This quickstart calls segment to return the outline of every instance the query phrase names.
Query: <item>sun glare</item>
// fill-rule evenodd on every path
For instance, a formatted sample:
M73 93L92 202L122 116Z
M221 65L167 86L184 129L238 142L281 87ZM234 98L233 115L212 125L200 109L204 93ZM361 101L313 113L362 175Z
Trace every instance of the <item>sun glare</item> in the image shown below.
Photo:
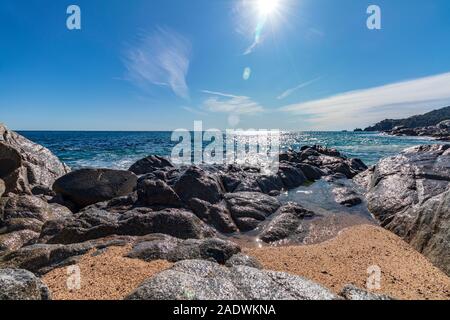
M279 0L256 0L256 3L257 9L261 16L268 16L277 11L279 4Z

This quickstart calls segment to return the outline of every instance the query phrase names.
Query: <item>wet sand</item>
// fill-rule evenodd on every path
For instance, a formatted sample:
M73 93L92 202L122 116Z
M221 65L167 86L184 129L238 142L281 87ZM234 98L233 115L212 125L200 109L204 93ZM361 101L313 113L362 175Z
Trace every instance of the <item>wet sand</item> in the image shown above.
M246 253L258 259L266 269L286 272L302 276L322 284L337 293L347 284L352 284L365 289L368 276L367 269L371 266L376 265L380 267L382 272L381 281L381 289L373 292L387 294L399 299L443 299L450 300L450 278L434 266L423 256L394 234L379 227L368 225L361 225L348 228L344 230L335 238L320 244L301 246L250 248L243 249Z

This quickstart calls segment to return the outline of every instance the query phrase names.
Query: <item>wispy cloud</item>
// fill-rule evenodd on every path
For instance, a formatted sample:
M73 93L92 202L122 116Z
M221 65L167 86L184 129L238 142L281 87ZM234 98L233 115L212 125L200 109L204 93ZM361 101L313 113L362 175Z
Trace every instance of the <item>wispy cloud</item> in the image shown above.
M323 99L286 106L279 110L304 118L314 129L339 129L366 126L386 118L395 118L409 116L417 113L426 112L437 107L450 105L450 72L438 75L400 82L363 90L353 91L340 94Z
M205 116L203 115L206 115L206 113L200 110L186 106L182 106L181 108L193 114Z
M189 69L191 50L191 45L190 41L176 32L168 28L159 27L151 33L141 37L137 43L127 50L124 59L124 63L127 70L126 78L141 87L148 87L148 85L166 86L170 88L176 95L185 99L189 99L189 90L186 81L186 77Z
M298 90L299 90L308 86L320 80L322 78L320 77L314 79L300 84L293 88L291 88L285 91L280 95L276 98L280 100L285 98L289 96Z
M225 93L207 90L203 90L202 92L211 96L205 100L202 105L203 109L209 112L220 113L224 113L229 115L228 121L231 126L237 125L240 121L241 116L253 115L265 112L265 109L258 103L254 101L249 97L245 96L241 96Z
M250 98L246 96L240 96L218 92L203 90L202 92L212 96L208 98L203 102L203 107L207 110L211 112L215 112L230 113L241 115L247 114L248 115L264 112L264 108L259 104Z

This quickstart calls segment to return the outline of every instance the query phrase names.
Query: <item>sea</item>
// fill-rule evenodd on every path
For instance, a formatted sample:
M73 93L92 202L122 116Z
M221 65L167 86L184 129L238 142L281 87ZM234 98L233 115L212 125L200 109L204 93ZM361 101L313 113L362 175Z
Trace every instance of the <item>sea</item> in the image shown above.
M20 131L19 133L34 142L43 145L49 149L64 162L73 169L89 167L102 168L127 169L136 161L149 155L170 156L173 148L179 141L171 141L172 132L111 132L89 131ZM280 139L280 149L285 150L289 148L296 150L303 146L317 144L335 148L348 157L360 158L368 165L374 164L382 158L394 155L406 148L422 144L441 143L430 138L424 137L398 137L390 136L380 133L352 132L282 132Z
M127 169L136 161L149 155L157 155L170 157L174 146L180 142L171 140L172 132L78 132L36 131L23 131L19 133L31 140L48 148L74 170L87 167L102 168ZM365 224L376 224L375 220L368 210L366 201L363 199L361 204L350 208L338 204L333 193L334 185L323 179L311 185L306 185L284 192L277 197L280 203L295 202L312 211L317 215L313 218L304 220L302 224L304 230L308 230L307 234L303 239L284 240L275 245L313 244L320 243L333 238L343 229L356 225ZM409 147L423 144L440 143L430 138L420 137L396 137L378 133L354 132L282 132L280 138L280 150L292 149L297 150L303 146L317 144L335 148L348 157L360 158L368 165L374 164L382 158L394 155ZM270 222L277 215L272 215L255 230L247 233L237 233L230 236L235 241L244 246L254 246L259 247L264 245L259 238L258 234L265 224ZM350 179L346 183L353 187L358 188Z

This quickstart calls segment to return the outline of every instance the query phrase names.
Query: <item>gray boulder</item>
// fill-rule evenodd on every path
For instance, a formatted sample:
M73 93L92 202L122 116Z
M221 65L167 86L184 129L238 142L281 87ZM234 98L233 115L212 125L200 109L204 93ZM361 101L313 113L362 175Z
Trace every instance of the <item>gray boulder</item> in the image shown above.
M0 300L51 300L51 294L47 286L42 281L29 271L18 269L0 269Z
M332 292L318 284L300 277L278 272L266 271L244 266L235 266L228 268L215 263L201 260L188 260L178 262L172 268L158 274L147 280L125 299L132 300L324 300L339 299Z
M70 169L46 148L34 143L20 135L14 132L9 130L4 126L0 124L0 178L4 181L6 192L32 194L34 189L49 189L56 179L70 172Z
M233 219L238 227L242 231L249 231L255 229L259 223L265 220L269 216L273 214L281 205L277 199L262 193L248 192L239 192L237 193L230 193L225 195L225 203Z
M395 300L391 297L386 295L372 293L354 286L352 285L348 285L343 288L343 289L339 295L346 299L347 300L363 300L367 301L368 300Z
M251 267L257 269L263 269L263 267L260 262L256 259L247 255L241 253L237 253L227 260L225 265L228 267L239 266L244 266Z
M128 171L105 169L82 169L70 173L56 180L52 187L54 191L75 204L80 208L129 194L136 188L137 180L137 176L133 173Z
M409 148L398 155L381 160L375 167L371 173L366 196L368 203L368 208L380 222L383 227L394 232L431 260L434 264L450 275L450 145L432 145Z

